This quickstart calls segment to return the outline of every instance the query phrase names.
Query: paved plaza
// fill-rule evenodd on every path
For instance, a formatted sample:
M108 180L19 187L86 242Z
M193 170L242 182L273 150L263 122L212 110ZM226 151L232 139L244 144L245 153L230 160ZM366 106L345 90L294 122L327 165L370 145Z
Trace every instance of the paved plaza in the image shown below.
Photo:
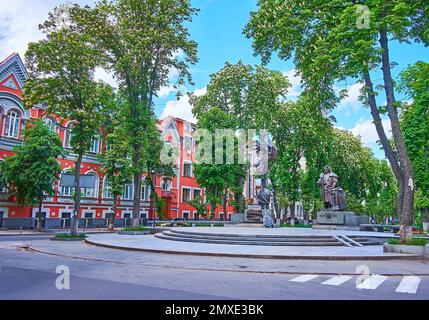
M336 246L337 247L315 246L298 247L294 246L266 246L196 243L172 241L160 239L152 235L139 236L112 234L97 234L88 236L87 242L91 244L120 249L136 250L149 252L206 255L240 257L298 259L347 259L354 260L377 259L400 259L416 257L412 255L384 253L381 245L358 247ZM316 230L304 228L279 228L275 229L230 227L220 228L197 227L193 228L172 228L184 233L221 235L250 236L257 237L268 236L327 236L342 235L376 237L388 239L395 235L388 233L384 233L338 230Z
M52 241L47 236L31 240L25 237L0 237L0 299L179 299L189 300L196 299L374 299L429 299L429 260L351 261L338 261L265 259L234 257L204 256L165 254L119 250L90 245L83 242L62 242ZM61 265L71 268L70 290L59 290L55 288L56 268Z

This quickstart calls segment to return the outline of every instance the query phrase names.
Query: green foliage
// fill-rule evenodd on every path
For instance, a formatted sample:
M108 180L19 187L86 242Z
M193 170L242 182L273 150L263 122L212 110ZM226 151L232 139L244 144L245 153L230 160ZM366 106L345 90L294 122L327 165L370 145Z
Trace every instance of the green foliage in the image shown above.
M196 210L197 215L202 218L206 218L208 212L207 208L207 204L204 202L202 197L200 196L193 198L190 202L189 200L189 204L193 206Z
M24 132L24 144L14 148L15 155L7 158L4 162L0 163L3 182L10 183L9 194L16 197L19 204L32 206L38 204L43 200L45 196L52 196L55 194L54 187L54 181L59 178L61 171L61 167L56 158L65 157L65 153L62 146L62 143L57 134L53 132L39 119L28 123L27 127Z
M142 232L151 230L150 229L150 228L142 226L138 227L136 227L130 228L132 227L126 228L124 228L123 231L141 232Z
M211 218L213 217L216 207L220 204L225 193L237 186L239 180L244 180L246 173L245 166L238 163L238 153L237 140L235 136L234 141L234 163L230 164L217 164L215 156L216 152L220 152L224 160L226 159L227 151L225 144L221 150L217 150L214 143L211 144L212 150L212 156L211 163L195 163L194 168L194 173L198 184L205 188L206 194L207 202L211 204ZM213 143L215 141L216 133L216 129L236 129L236 120L233 116L218 108L213 108L201 114L198 118L198 124L199 128L208 130L210 137ZM203 136L199 143L201 146L205 141ZM204 152L204 150L197 150L197 152Z
M193 96L191 100L193 107L193 113L198 117L213 108L218 108L230 115L233 116L236 121L235 125L241 129L256 128L268 128L270 124L275 118L275 111L281 106L280 99L284 100L290 85L288 80L281 72L270 70L261 66L253 67L249 65L244 65L240 60L237 64L233 64L226 62L223 68L216 73L210 76L210 82L207 88L207 93L201 96Z
M404 243L402 243L400 239L390 239L388 240L388 244L397 245L407 245L420 246L424 246L428 244L428 239L420 238L412 238L412 239Z
M427 217L419 217L425 219L429 219L429 82L428 78L429 68L429 63L420 61L401 72L399 84L399 88L414 100L411 105L404 106L404 110L401 119L401 127L403 131L405 142L412 162L416 187L417 188L414 205L420 214L427 215Z
M63 233L62 233L55 234L54 238L65 239L74 239L78 238L81 239L85 239L87 236L83 233L82 233L75 235L67 234Z
M123 111L127 114L123 123L127 137L128 143L131 147L132 168L134 176L134 190L141 190L141 178L143 173L159 170L150 161L157 158L157 154L153 154L152 139L157 136L155 140L159 140L159 134L155 128L155 120L153 110L154 105L153 101L156 94L162 86L170 85L169 73L172 69L176 70L178 75L174 84L175 88L181 88L186 81L192 82L189 66L197 62L197 44L189 38L189 32L186 25L197 11L191 5L189 0L178 1L172 0L149 0L145 1L137 0L100 0L94 8L73 5L77 13L77 29L89 36L94 46L102 52L100 56L103 67L112 72L119 85L119 89L125 100ZM140 192L134 195L133 218L133 224L137 223L140 207Z
M157 196L156 201L156 211L159 218L161 221L163 218L163 211L167 204L166 200L162 198L158 198Z

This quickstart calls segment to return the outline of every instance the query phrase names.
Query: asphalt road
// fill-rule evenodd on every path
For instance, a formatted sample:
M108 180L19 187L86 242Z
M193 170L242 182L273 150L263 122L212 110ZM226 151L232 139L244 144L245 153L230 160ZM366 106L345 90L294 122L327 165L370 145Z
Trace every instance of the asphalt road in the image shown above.
M30 242L28 236L0 240L0 299L145 299L168 300L224 300L253 299L257 300L346 299L358 300L367 299L429 299L429 266L427 262L419 261L336 262L306 261L295 261L184 256L122 251L90 246L83 243L59 243L44 239L31 240L34 247L54 254L42 254L20 249L19 244ZM355 274L357 266L367 266L371 273L389 272L393 274L396 269L398 274L370 280L367 289L357 289L357 284L365 280L359 272ZM56 273L58 266L66 266L70 271L70 289L57 289L56 284L61 274ZM407 271L421 273L417 278L403 280ZM394 292L400 288L416 292L404 293ZM338 273L351 274L344 279L338 279ZM331 285L325 284L330 279ZM428 275L424 275L425 269Z

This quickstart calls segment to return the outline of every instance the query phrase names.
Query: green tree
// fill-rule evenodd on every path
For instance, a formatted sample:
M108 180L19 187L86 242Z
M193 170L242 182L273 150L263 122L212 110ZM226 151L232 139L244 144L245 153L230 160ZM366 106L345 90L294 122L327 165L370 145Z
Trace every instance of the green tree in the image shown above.
M75 194L72 233L77 234L81 195L80 180L80 174L83 156L89 147L94 135L101 125L104 114L102 109L114 100L112 90L108 85L94 80L95 69L99 64L100 52L95 49L89 36L73 28L73 21L76 17L76 11L71 8L68 12L68 23L58 24L65 12L63 8L57 8L49 14L49 18L40 26L40 30L46 35L45 39L30 44L26 53L27 67L29 71L29 79L24 87L24 102L27 109L42 103L46 108L46 113L61 116L64 121L69 120L74 122L71 140L71 146L75 155Z
M117 109L110 115L112 116L109 122L105 127L106 133L104 140L106 144L106 148L99 156L101 167L107 181L107 192L111 194L112 202L113 203L108 225L109 231L113 231L117 208L117 201L123 192L125 187L130 181L132 177L131 162L129 155L130 148L125 137L125 133L121 124L123 119L120 117L120 113Z
M174 0L111 0L101 0L96 4L95 8L74 6L80 11L78 26L91 36L95 45L103 52L102 56L105 68L113 73L119 85L121 91L127 99L126 110L128 114L124 124L127 129L129 142L132 147L131 155L134 180L134 190L141 190L142 176L147 166L144 147L147 143L146 139L154 120L153 114L154 98L161 87L170 84L169 74L171 70L177 71L178 76L174 86L180 89L186 81L192 82L189 66L197 61L196 51L197 46L195 42L189 39L189 33L186 25L190 22L197 10L192 7L189 0L178 1ZM137 227L139 220L141 192L134 192L132 226Z
M308 201L313 202L313 209L316 202L311 201L320 196L319 191L315 189L318 173L322 165L317 165L321 162L325 162L321 159L323 147L327 145L327 136L331 135L332 127L329 119L323 116L318 108L312 107L304 94L297 102L292 102L286 103L274 113L275 117L270 126L270 131L277 149L277 158L271 163L270 177L271 183L280 205L291 208L291 216L295 217L295 203L303 197ZM305 168L303 168L303 162L305 159ZM309 188L305 185L307 181Z
M202 148L197 150L197 153L206 153L205 157L208 161L199 161L194 165L196 181L206 190L206 197L209 204L210 202L210 218L213 219L217 206L223 202L224 212L226 217L226 201L225 196L233 187L237 185L237 182L244 178L246 174L245 165L238 163L238 153L237 138L233 136L222 136L222 147L216 147L216 136L221 133L216 130L229 129L233 132L236 127L236 121L235 117L218 108L212 108L198 116L198 128L206 130L207 135L200 137L199 146L206 145L212 150L206 150ZM230 164L227 160L228 149L224 140L234 138L233 158ZM216 154L222 158L222 163L217 163L216 158ZM208 139L208 141L203 140Z
M202 197L200 196L194 198L188 203L191 205L196 209L197 215L199 217L205 218L207 214L207 206Z
M399 83L399 89L403 91L414 101L409 105L405 105L401 120L401 126L404 133L404 137L413 166L417 192L416 197L415 208L420 211L423 220L429 221L429 81L428 77L429 69L429 63L420 61L402 71Z
M370 0L362 1L358 4L352 0L310 0L302 1L258 0L258 10L252 13L244 32L248 38L254 38L253 46L256 54L261 55L263 62L267 63L273 53L277 52L282 59L289 59L293 56L296 68L302 77L306 91L310 92L312 98L327 110L332 109L337 101L347 93L343 89L340 93L340 97L335 96L335 81L344 80L350 77L359 78L364 84L364 101L370 108L380 141L398 184L397 212L399 216L401 227L401 242L408 240L412 236L414 187L412 167L399 123L398 103L395 97L394 83L391 71L393 64L390 57L389 38L402 42L418 41L429 44L429 2L422 0L406 0L388 1ZM385 107L378 106L376 99L377 91L374 87L372 72L382 71L383 79L383 88L387 103ZM392 126L394 148L390 145L381 120L381 114L385 109Z
M28 123L24 133L24 143L14 148L15 155L7 158L4 162L0 163L1 167L0 170L4 179L10 186L8 195L16 197L18 204L25 205L34 206L38 204L38 212L41 213L43 201L47 196L52 196L55 194L54 183L59 177L61 173L61 167L56 158L65 157L65 153L63 148L62 143L57 134L53 132L39 119Z
M288 79L279 71L275 71L259 66L255 67L246 65L239 61L236 65L226 62L223 68L210 76L210 82L204 95L191 97L191 103L193 107L193 114L198 118L206 112L214 108L219 108L235 119L235 128L230 128L235 130L240 129L268 129L275 118L276 110L280 108L281 104L280 100L285 100L287 91L290 86ZM243 211L244 207L244 198L243 193L245 180L245 176L240 176L239 180L235 182L234 188L232 190L238 213Z

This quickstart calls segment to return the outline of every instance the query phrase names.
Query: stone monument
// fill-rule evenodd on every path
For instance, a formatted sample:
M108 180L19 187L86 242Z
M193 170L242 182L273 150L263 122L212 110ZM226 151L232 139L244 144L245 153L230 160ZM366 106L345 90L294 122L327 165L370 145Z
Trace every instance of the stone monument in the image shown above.
M369 216L356 216L355 212L346 211L347 204L346 203L346 198L344 190L340 187L338 176L334 173L329 165L325 167L325 172L320 174L320 179L316 182L321 189L324 208L322 211L317 212L317 225L346 226L355 227L361 224L369 223Z
M260 141L255 141L254 148L255 161L253 165L256 172L263 173L261 179L261 190L255 194L255 197L259 203L256 205L250 205L246 211L246 222L263 223L265 227L274 227L274 220L271 213L270 206L272 194L271 190L268 188L268 184L269 162L276 158L276 153L277 151L272 142L267 136L262 138L262 143L264 143L266 148L263 153Z

